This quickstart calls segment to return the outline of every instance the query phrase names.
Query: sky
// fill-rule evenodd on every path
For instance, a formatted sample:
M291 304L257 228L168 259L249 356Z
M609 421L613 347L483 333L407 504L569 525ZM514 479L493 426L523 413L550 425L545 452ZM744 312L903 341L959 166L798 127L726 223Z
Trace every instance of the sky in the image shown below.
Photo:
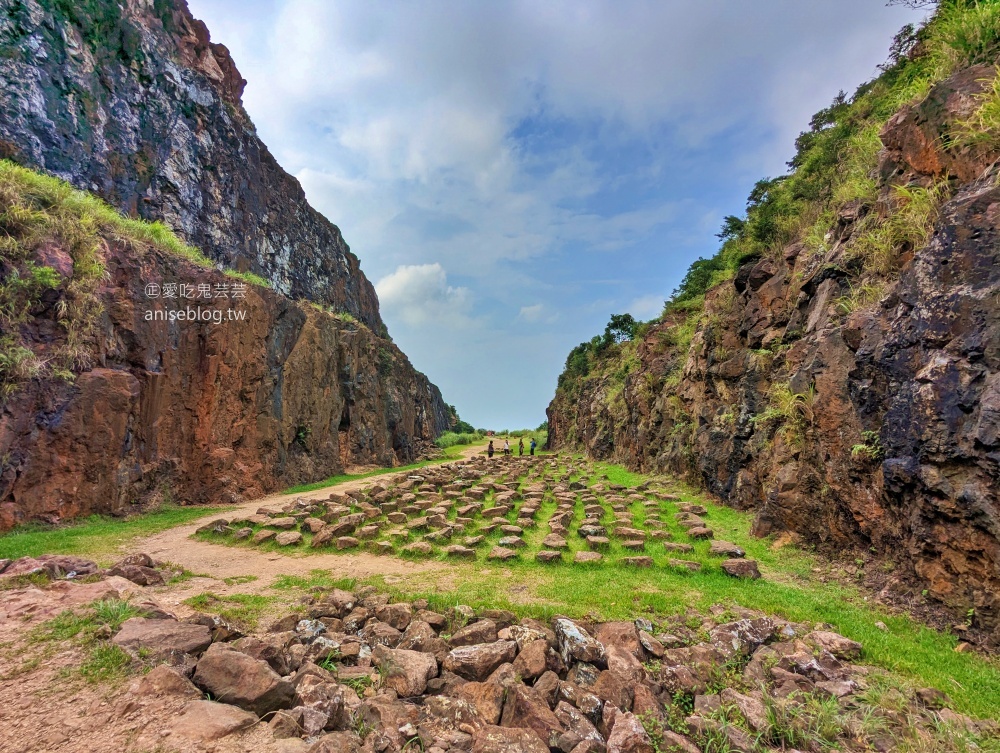
M534 428L542 422L569 350L603 330L611 314L628 313L643 321L657 316L692 261L715 254L723 216L743 213L748 192L759 178L785 173L797 133L842 89L850 93L877 73L897 29L926 12L886 6L880 0L423 0L188 0L193 14L207 23L214 41L226 43L247 83L243 101L263 140L284 168L300 180L312 205L338 225L379 295L382 315L394 340L468 422L483 428Z

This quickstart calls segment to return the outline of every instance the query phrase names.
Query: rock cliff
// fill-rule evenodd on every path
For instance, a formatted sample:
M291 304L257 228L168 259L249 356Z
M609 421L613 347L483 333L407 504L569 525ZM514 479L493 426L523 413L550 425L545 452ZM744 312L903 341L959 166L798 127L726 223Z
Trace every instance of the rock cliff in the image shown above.
M413 460L445 426L448 418L440 393L393 344L350 316L333 314L259 286L247 285L239 296L240 281L161 249L111 238L103 245L101 285L93 292L96 318L73 359L88 364L72 373L44 374L22 382L6 396L0 418L0 455L4 460L0 486L0 530L30 519L63 519L83 514L128 512L148 502L225 503L324 478L356 463L390 465ZM62 324L65 304L78 296L71 273L41 295L20 327L23 340L35 352L35 364L58 362L74 330ZM228 289L231 297L189 301L147 295L149 281ZM56 269L65 251L47 244L34 253Z
M64 0L0 0L0 157L64 180L89 194L74 193L65 185L0 162L0 509L0 530L30 519L58 519L97 512L121 512L157 499L216 504L330 476L353 464L394 465L416 459L451 419L439 392L393 344L379 315L377 296L336 227L309 206L297 181L282 170L261 142L240 102L244 83L224 46L211 43L205 25L192 18L183 0L136 0L77 3ZM148 283L216 289L249 282L245 298L189 301L148 296ZM243 312L238 320L145 319L146 312L182 312L188 305L227 316L230 308ZM97 195L131 218L161 221L171 229L128 222L86 196Z
M550 445L577 448L636 468L679 473L734 506L755 511L757 534L791 534L832 550L877 552L891 591L918 594L954 609L968 626L994 630L1000 622L1000 194L996 164L1000 148L991 124L982 122L985 105L996 100L995 44L984 56L990 64L962 67L882 117L871 115L897 84L886 78L921 65L921 46L851 101L837 101L800 140L800 159L790 178L759 183L745 219L729 218L734 232L716 261L698 263L724 280L704 286L704 297L676 297L661 319L635 328L632 342L616 343L610 334L574 349L548 412ZM830 198L807 205L813 143L833 139L841 126L845 134L832 158ZM752 245L765 220L794 216L793 230ZM850 175L857 133L870 135L873 145L854 183Z
M144 219L163 221L192 245L227 267L260 275L278 291L294 299L305 298L348 312L378 332L383 331L375 293L336 227L307 204L301 185L278 165L258 136L240 101L245 84L224 45L211 43L206 25L192 17L184 0L99 0L80 4L63 0L0 0L0 155L60 177L79 188L96 193L124 211Z

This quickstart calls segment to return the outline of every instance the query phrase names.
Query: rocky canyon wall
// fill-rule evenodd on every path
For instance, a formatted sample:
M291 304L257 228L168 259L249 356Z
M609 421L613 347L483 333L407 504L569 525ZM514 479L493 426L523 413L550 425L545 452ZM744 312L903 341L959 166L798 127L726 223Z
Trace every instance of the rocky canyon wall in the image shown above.
M728 504L755 512L755 531L760 535L789 532L831 550L877 552L892 582L937 600L986 629L1000 625L1000 196L995 147L957 147L945 136L977 108L994 75L992 65L967 69L936 85L921 103L905 107L882 128L878 170L881 195L875 203L852 202L838 209L820 252L799 238L742 264L731 279L709 290L690 345L675 346L685 313L668 314L626 345L613 345L584 378L565 374L548 412L550 443L557 448L574 448L642 470L679 473ZM897 273L885 277L870 303L863 296L851 243L871 228L871 213L883 211L897 185L946 191L925 242L900 246Z
M259 274L276 290L294 299L305 298L348 312L379 333L382 327L376 294L336 227L308 204L300 184L279 166L257 134L240 101L245 83L225 46L211 42L206 25L192 17L184 0L131 0L76 3L63 0L0 0L0 156L63 178L80 189L94 192L125 212L149 220L161 220L192 245L226 267Z
M245 319L224 322L145 320L146 310L168 310L176 301L148 298L145 284L227 285L234 279L148 242L136 244L107 229L97 240L100 285L81 290L81 263L68 238L80 228L57 227L42 245L25 230L23 244L0 248L0 280L32 280L42 265L58 270L61 278L15 316L16 293L0 322L0 530L30 519L56 520L96 512L123 512L159 499L214 504L325 478L353 464L397 465L417 458L451 421L440 393L389 339L374 290L335 226L310 206L299 183L282 169L262 143L241 103L244 82L225 47L211 42L205 25L192 17L183 0L112 0L80 3L63 0L0 0L0 156L94 194L131 217L162 222L221 269L254 273L270 287L251 285L241 305ZM3 214L5 240L20 239L18 221ZM94 321L75 330L70 310ZM236 302L198 301L222 309ZM43 201L31 211L50 212Z

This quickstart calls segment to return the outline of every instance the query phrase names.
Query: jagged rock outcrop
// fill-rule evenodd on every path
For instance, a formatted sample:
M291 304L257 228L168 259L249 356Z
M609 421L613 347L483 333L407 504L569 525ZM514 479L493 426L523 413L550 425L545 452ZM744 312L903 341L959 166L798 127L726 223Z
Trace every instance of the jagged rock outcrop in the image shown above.
M613 459L639 469L676 472L694 480L731 505L756 511L756 533L793 532L831 549L874 548L897 568L892 578L900 588L907 581L987 630L1000 624L1000 194L994 165L997 155L980 146L963 147L941 137L972 113L994 73L989 65L964 70L933 87L926 99L899 112L883 129L879 169L884 203L892 185L949 186L949 198L941 205L928 242L901 249L898 276L888 279L876 304L857 306L847 249L853 234L862 232L865 215L879 208L855 203L842 208L829 235L827 253L811 253L799 240L741 266L733 279L708 291L702 322L684 354L670 348L671 318L653 325L634 349L639 363L619 385L608 376L579 380L571 390L561 388L548 410L550 445L583 448L595 457Z
M308 204L300 184L280 167L258 137L240 101L245 84L224 45L211 43L206 25L192 17L184 0L65 3L48 0L1 0L0 13L0 156L61 177L79 188L96 193L116 207L143 219L161 220L192 245L226 267L258 274L285 296L312 300L352 314L378 333L383 333L376 294L337 228Z
M147 282L179 279L191 285L233 285L232 278L152 247L138 254L135 246L111 242L105 254L106 280L97 294L103 309L86 358L92 363L71 382L55 379L29 381L5 401L0 418L0 452L5 458L0 484L0 530L30 519L63 519L81 514L126 512L145 502L164 499L194 503L224 503L331 476L351 464L393 465L415 459L443 429L448 418L439 390L411 366L402 352L359 322L323 312L263 287L248 286L245 298L189 303L144 297ZM50 291L27 326L30 339L53 351L65 337L56 323L65 288ZM148 321L146 311L184 313L187 309L221 317L221 321ZM228 321L229 311L242 312L242 321Z
M154 246L105 232L96 240L98 273L88 272L94 290L80 288L77 252L57 228L41 246L26 230L22 249L10 245L20 232L4 219L8 245L0 255L0 278L28 279L44 265L61 279L13 318L7 310L0 335L6 359L0 373L0 530L33 518L58 519L97 512L118 513L157 499L202 503L225 502L327 477L353 464L393 465L414 460L450 422L440 393L389 340L373 288L335 226L309 206L298 182L282 170L260 140L240 102L244 83L225 47L211 42L205 25L192 17L183 0L68 3L49 0L0 0L0 156L59 177L134 217L161 221L221 267L262 276L271 289L251 284L244 299L197 301L189 307L226 316L230 307L244 316L234 321L146 320L146 311L183 313L186 301L150 298L146 284L229 287L235 279Z

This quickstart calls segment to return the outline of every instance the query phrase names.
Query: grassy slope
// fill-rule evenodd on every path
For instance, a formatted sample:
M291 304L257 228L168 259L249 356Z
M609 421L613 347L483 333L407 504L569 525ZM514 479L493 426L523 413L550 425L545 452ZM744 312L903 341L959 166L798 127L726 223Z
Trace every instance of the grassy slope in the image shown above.
M222 509L201 507L165 507L154 512L125 519L95 515L69 525L49 526L38 524L29 524L5 534L0 534L0 559L49 554L61 554L88 557L106 565L111 564L120 551L121 547L133 540L146 537L189 522Z

